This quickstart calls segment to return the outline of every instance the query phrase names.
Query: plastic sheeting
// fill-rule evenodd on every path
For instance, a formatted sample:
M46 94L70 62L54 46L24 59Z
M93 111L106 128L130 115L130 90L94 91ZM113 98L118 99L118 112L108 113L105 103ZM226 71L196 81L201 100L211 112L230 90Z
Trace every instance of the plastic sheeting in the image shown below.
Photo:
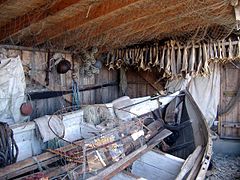
M25 79L24 73L20 57L19 56L15 58L12 58L0 59L1 63L0 64L0 121L5 122L9 123L7 124L12 124L24 119L25 117L21 115L20 108L25 99L24 93L26 88Z
M203 77L189 77L185 79L181 79L172 81L167 84L166 88L168 92L173 92L175 91L187 89L192 96L202 113L205 117L210 127L213 123L217 115L217 110L219 102L220 96L220 68L218 64L213 64L209 67L211 68L211 73L209 76Z

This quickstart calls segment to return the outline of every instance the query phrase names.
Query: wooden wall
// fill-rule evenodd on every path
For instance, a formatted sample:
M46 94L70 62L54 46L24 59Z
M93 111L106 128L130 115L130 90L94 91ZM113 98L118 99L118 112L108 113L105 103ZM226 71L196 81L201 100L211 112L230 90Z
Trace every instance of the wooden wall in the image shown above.
M128 82L127 95L132 98L139 97L141 97L155 94L156 92L156 90L148 83L154 84L154 82L158 79L154 78L151 82L147 82L142 76L146 76L146 73L142 72L138 72L134 70L131 70L127 71L127 80Z
M46 79L47 53L43 52L36 51L14 50L9 50L10 54L13 56L19 55L21 57L23 66L24 67L27 87L27 93L33 92L52 91L66 91L72 89L72 75L70 70L65 75L60 75L53 71L49 73L49 85L47 85L45 79ZM105 103L110 102L118 97L118 71L109 71L104 67L101 69L100 74L89 78L87 77L81 77L78 72L80 64L79 61L74 60L75 69L77 69L78 83L80 89L84 89L85 87L98 86L111 83L116 85L96 89L92 90L82 91L79 93L80 105L83 105L99 103ZM64 107L71 105L71 94L67 95L45 99L32 100L33 108L34 110L31 116L31 120L32 119L48 114L52 114L56 111ZM65 54L64 57L71 62L72 62L71 54Z
M220 109L225 109L227 105L232 98L236 98L236 94L238 90L240 83L240 71L233 65L229 63L221 68L221 90L220 105ZM230 111L225 114L221 116L219 116L219 129L218 127L219 133L221 138L240 139L240 101L238 97L238 100L235 105ZM240 67L240 63L236 64Z
M66 91L72 89L72 72L70 71L63 75L59 75L56 71L51 71L49 74L49 85L47 85L46 80L47 72L46 74L47 62L47 53L45 52L34 51L24 50L8 50L14 56L18 55L21 57L23 66L25 71L26 80L27 88L27 93L33 92L52 91ZM80 104L82 105L95 104L108 103L121 96L119 89L119 70L113 70L109 71L105 66L100 70L100 74L89 78L87 77L81 77L78 71L79 71L80 61L74 59L74 68L77 73L78 80L78 84L80 89L88 88L94 86L100 86L100 88L91 90L83 91L79 93ZM70 106L71 104L72 94L62 96L45 99L32 100L33 107L34 111L31 116L31 120L32 119L48 114L52 114L63 107ZM133 69L129 69L126 73L127 80L128 86L126 94L132 98L145 96L149 95L153 95L156 91L143 77L139 76L138 72ZM72 63L72 58L70 54L64 54L64 57ZM155 76L150 80L152 84L157 80ZM101 87L102 84L114 84L109 86L105 87ZM147 73L141 72L140 74L144 75ZM148 73L147 77L148 76L153 73Z

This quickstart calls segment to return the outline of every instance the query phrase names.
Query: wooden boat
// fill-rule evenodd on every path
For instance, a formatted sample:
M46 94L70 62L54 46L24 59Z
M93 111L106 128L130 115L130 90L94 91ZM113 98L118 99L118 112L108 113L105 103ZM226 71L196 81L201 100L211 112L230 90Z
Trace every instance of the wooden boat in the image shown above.
M178 92L167 96L146 97L131 99L124 97L105 105L112 116L121 117L123 122L122 126L107 129L84 121L84 111L82 109L62 114L61 121L65 129L65 134L57 142L64 146L57 149L50 149L46 152L50 142L56 142L56 135L53 141L49 139L52 132L46 137L38 138L36 134L39 127L38 123L31 122L10 126L13 130L15 139L19 148L18 162L0 169L0 179L32 179L36 178L49 179L60 179L64 178L73 179L137 179L141 178L146 179L204 179L211 159L212 149L212 142L209 129L205 119L200 110L188 92ZM115 131L123 133L121 141L108 142L99 146L95 146L91 152L98 153L93 156L88 155L86 148L90 144L104 137L110 137L109 133L115 132ZM113 155L110 156L111 161L107 161L108 157L104 159L100 154L105 147L104 153L111 150L110 145L117 144L118 142L122 143L121 157L113 162ZM134 120L139 118L144 119L150 118L154 119L154 122L149 123L136 130L132 130ZM48 125L51 118L57 116L57 114L50 116L45 116L38 119L38 121L46 121ZM70 156L68 153L75 149L75 154L80 147L81 149L81 162L76 154ZM127 154L126 147L130 147L129 142L137 144ZM124 144L123 138L131 140ZM126 135L126 128L130 132L130 136ZM138 144L141 138L145 140L143 143ZM158 123L159 118L163 120L163 124ZM88 157L99 157L93 160ZM150 123L156 123L152 127ZM45 128L43 132L49 132ZM150 134L151 138L145 138ZM73 142L69 144L63 141ZM160 124L158 129L156 124ZM61 161L65 160L64 165Z

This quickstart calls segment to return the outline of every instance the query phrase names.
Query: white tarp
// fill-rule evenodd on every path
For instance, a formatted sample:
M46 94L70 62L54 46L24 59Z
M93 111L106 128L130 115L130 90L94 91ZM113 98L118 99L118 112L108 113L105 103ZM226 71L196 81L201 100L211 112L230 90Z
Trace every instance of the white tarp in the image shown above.
M209 67L211 68L211 73L209 76L205 77L198 77L183 79L175 80L167 84L167 90L171 92L179 90L187 89L190 93L201 111L205 117L209 125L210 126L211 126L217 115L217 111L220 95L220 68L218 64L213 64Z
M4 122L8 122L8 124L12 124L26 118L21 115L20 108L25 99L24 94L26 88L25 79L24 73L20 57L19 56L15 58L12 58L0 59L1 63L0 64L0 121Z

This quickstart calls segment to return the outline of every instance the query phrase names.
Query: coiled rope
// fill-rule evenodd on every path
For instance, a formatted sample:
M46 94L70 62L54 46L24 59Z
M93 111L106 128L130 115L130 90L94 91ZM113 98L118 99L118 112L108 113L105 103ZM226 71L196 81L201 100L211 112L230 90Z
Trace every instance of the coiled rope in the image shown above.
M19 150L18 151L18 147L15 141L13 136L13 132L12 129L10 129L8 124L3 122L0 122L0 167L4 167L8 165L16 162Z

